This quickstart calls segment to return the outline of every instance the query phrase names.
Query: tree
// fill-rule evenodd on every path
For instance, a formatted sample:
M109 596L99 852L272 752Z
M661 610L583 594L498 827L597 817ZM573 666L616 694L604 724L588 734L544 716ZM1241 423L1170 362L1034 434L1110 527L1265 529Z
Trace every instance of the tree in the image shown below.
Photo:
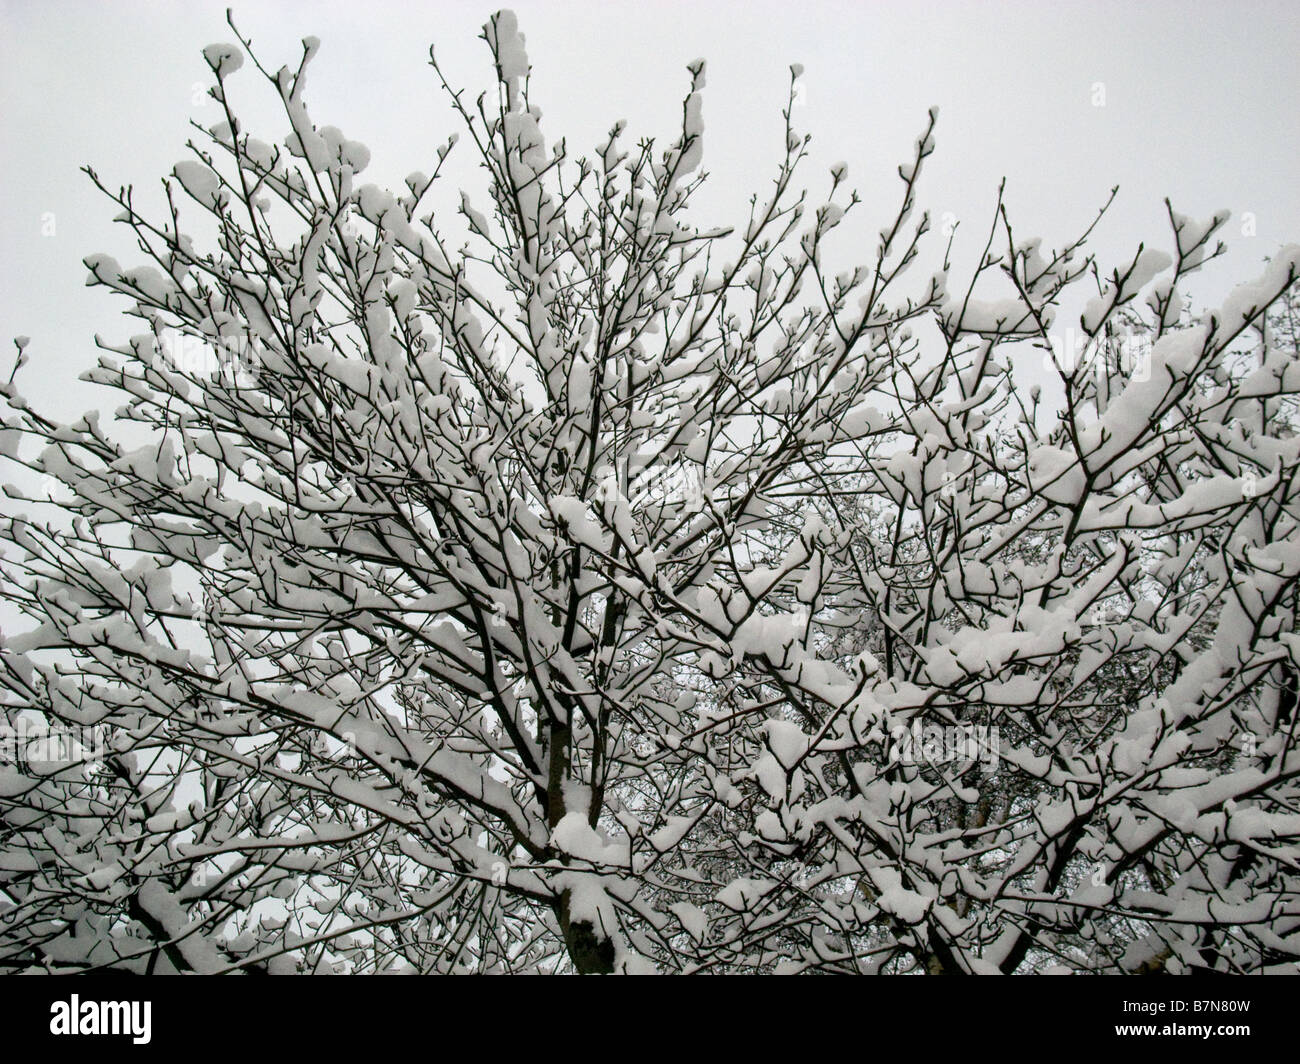
M501 11L484 28L497 86L471 103L433 68L492 191L486 208L460 195L463 246L427 211L457 138L399 196L360 181L369 151L307 115L304 76L319 42L307 38L298 68L265 69L246 39L204 50L223 115L165 181L166 211L155 219L89 169L151 266L91 256L89 283L119 292L148 330L105 351L87 378L125 397L111 424L93 413L65 426L30 408L17 391L27 343L4 390L3 455L60 487L54 507L11 486L0 581L30 623L0 645L0 690L15 757L0 773L0 969L157 971L776 971L1263 970L1300 956L1296 722L1297 499L1295 245L1213 312L1194 318L1178 293L1185 277L1212 257L1225 214L1200 223L1169 210L1172 255L1148 248L1105 270L1077 240L1054 252L1015 237L1001 194L977 269L958 284L948 266L904 292L930 224L912 216L936 114L899 171L903 195L868 264L837 273L822 261L827 237L859 203L839 165L820 204L794 184L809 141L790 122L776 179L739 230L696 228L687 208L700 183L704 63L692 64L680 130L667 148L625 142L621 123L589 159L543 139L515 17ZM281 101L291 132L274 147L245 130L225 91L247 57ZM1056 329L1057 309L1090 290L1077 330ZM63 756L50 742L75 730L95 756ZM1261 326L1272 307L1289 307L1291 328Z

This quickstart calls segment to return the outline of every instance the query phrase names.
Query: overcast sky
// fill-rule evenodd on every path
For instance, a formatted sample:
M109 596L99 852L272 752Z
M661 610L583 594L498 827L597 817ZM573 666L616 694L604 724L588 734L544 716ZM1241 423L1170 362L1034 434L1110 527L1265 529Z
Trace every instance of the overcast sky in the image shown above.
M617 118L628 119L630 136L670 137L679 121L688 61L708 58L704 166L714 177L698 225L743 223L747 193L765 187L780 156L780 115L792 61L806 68L796 123L814 136L814 163L804 176L818 186L830 164L843 160L864 199L858 223L868 235L890 220L897 201L897 165L907 157L931 104L941 107L936 152L922 178L920 205L960 221L962 247L977 254L1003 175L1016 234L1059 245L1084 227L1116 183L1121 196L1094 244L1104 262L1130 255L1139 240L1169 247L1163 200L1198 218L1229 207L1231 255L1190 290L1202 304L1259 273L1263 257L1300 238L1297 166L1300 155L1300 3L1053 3L629 2L517 2L547 137L589 151ZM157 180L184 156L189 120L216 121L201 48L231 38L223 3L0 1L0 116L4 179L0 217L0 337L32 336L24 387L39 403L70 416L94 401L94 390L68 383L94 362L93 332L119 342L140 329L105 290L84 288L83 256L103 250L136 265L129 236L77 167L90 162L110 185L134 183L158 202ZM375 159L365 179L388 184L429 165L434 147L456 128L426 61L431 42L452 78L476 93L492 84L487 52L477 35L492 8L488 3L373 1L317 4L260 1L234 5L236 21L270 67L298 61L301 37L313 33L323 41L305 93L313 118L369 145ZM286 123L260 124L254 108L249 126L265 140L283 140ZM252 98L258 76L248 67L237 76Z

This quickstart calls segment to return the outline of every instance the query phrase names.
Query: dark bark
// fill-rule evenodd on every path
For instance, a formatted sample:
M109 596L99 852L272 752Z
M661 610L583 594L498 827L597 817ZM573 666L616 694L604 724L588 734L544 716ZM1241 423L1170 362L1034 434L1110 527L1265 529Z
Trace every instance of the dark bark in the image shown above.
M614 971L615 951L613 941L598 930L592 922L586 919L574 921L570 917L570 891L564 891L557 906L556 911L569 955L580 974L610 974Z

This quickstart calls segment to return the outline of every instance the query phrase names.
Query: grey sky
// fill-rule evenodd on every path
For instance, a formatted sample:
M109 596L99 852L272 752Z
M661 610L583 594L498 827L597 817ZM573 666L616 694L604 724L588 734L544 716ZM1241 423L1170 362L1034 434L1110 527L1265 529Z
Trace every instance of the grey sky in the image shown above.
M1293 3L802 3L520 2L513 4L527 39L544 134L589 151L618 117L628 119L630 136L669 137L679 122L689 60L707 57L705 168L714 176L699 224L743 223L747 194L765 187L780 155L780 115L792 61L807 68L796 122L816 138L805 180L821 191L828 165L843 159L865 200L856 223L865 239L893 216L899 186L896 171L921 131L929 105L941 106L936 150L921 181L920 206L958 218L961 250L976 254L1003 174L1016 235L1058 244L1084 227L1115 183L1122 194L1094 246L1106 262L1131 253L1139 239L1168 247L1163 198L1196 218L1231 207L1229 258L1209 269L1190 294L1216 302L1231 282L1256 277L1264 256L1300 237L1296 165L1300 155L1300 6ZM222 3L105 3L7 0L0 4L0 125L5 181L0 219L0 337L32 336L24 391L66 416L94 402L94 390L68 382L95 360L92 332L120 341L140 327L119 317L120 301L84 286L83 256L104 250L134 265L130 236L76 168L89 161L111 185L132 182L156 204L159 177L184 156L189 120L215 122L201 47L231 38ZM476 34L493 7L490 3L263 3L236 4L235 19L269 66L297 62L304 34L323 40L306 92L313 118L369 145L375 159L365 179L389 183L430 164L433 147L456 128L426 60L432 42L450 75L474 95L491 84L486 50ZM283 139L284 119L262 126L250 113L251 125L265 140ZM237 83L252 91L257 74L246 66ZM1254 215L1255 236L1242 236L1246 211ZM475 177L467 153L455 173Z

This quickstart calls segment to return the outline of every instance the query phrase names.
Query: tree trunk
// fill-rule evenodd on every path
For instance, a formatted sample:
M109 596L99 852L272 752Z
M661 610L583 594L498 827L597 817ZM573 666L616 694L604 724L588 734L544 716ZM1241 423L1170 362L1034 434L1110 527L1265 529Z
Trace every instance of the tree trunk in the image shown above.
M556 911L569 954L579 974L611 974L614 969L615 952L613 941L598 930L590 920L570 920L570 892L566 890L561 895Z

